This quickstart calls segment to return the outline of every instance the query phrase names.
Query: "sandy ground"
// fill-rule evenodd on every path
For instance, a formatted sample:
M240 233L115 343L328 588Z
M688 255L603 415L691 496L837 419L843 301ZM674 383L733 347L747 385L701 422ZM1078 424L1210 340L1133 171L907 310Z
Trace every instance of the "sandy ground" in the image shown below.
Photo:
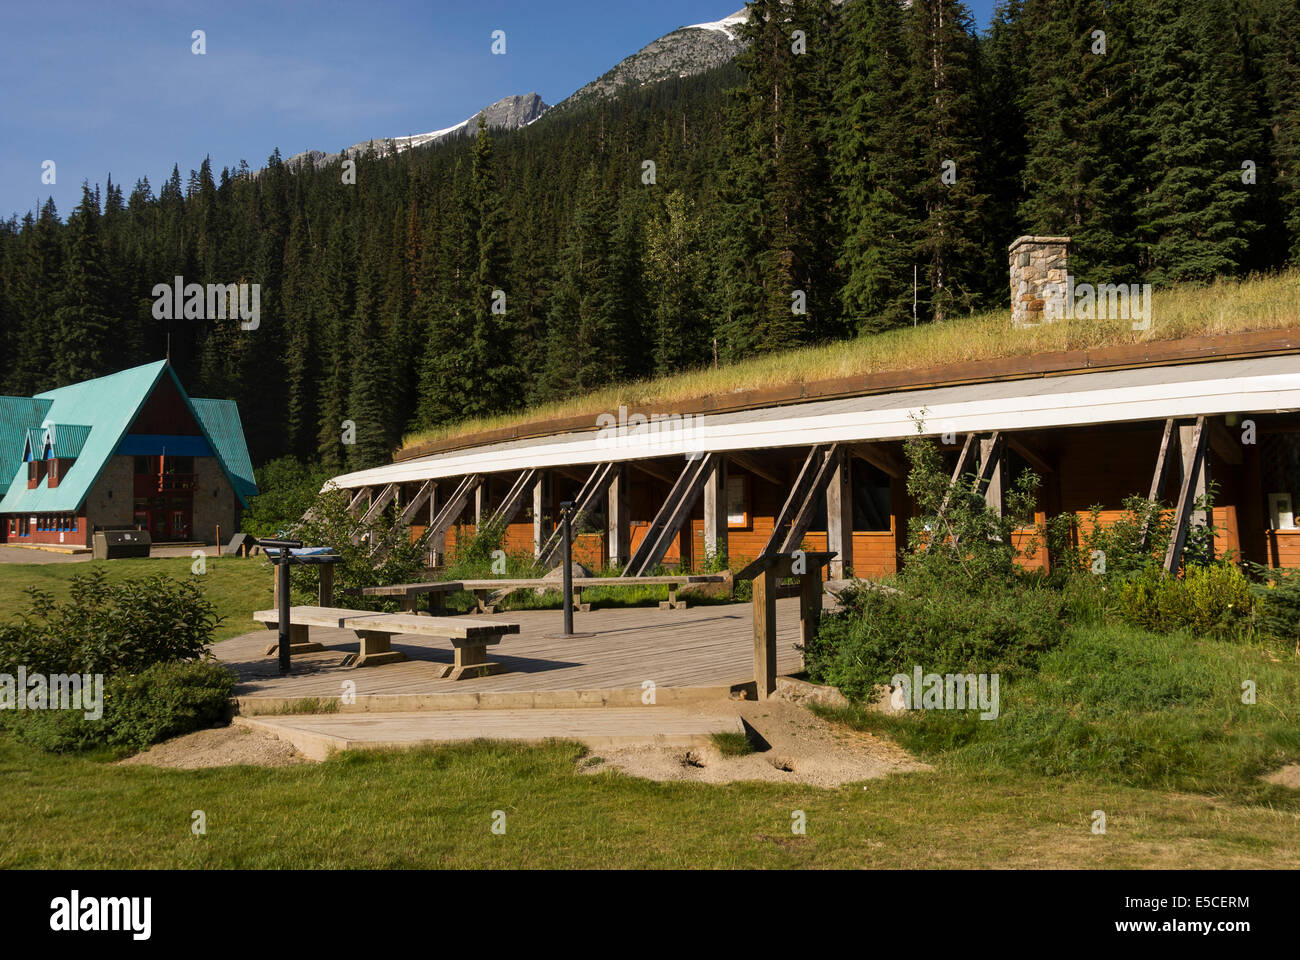
M1288 764L1262 778L1267 782L1294 789L1300 789L1300 764Z
M199 731L171 739L155 745L144 751L119 761L120 765L150 765L164 767L191 769L243 764L259 766L284 766L308 761L289 744L271 735L232 725Z
M643 747L601 751L579 762L580 771L591 775L612 768L633 776L662 781L685 781L715 784L748 781L798 783L828 788L884 776L892 772L929 769L888 740L825 722L801 706L774 699L759 703L734 700L728 705L767 743L768 749L736 757L723 756L715 746L694 749ZM706 707L711 713L726 712L713 702Z
M73 554L23 547L0 545L0 563L30 564L71 563L90 562L94 560L91 552ZM150 553L150 558L167 557L190 557L195 547L187 547L154 546ZM205 547L210 556L215 556L216 546Z
M579 773L589 775L611 770L651 780L718 784L746 781L803 784L827 788L882 777L894 772L929 769L891 741L824 721L802 706L776 697L760 703L745 700L707 701L675 708L710 716L729 715L741 717L756 748L754 753L725 757L715 745L689 748L647 745L595 751L578 762ZM310 761L274 735L236 726L201 731L173 739L119 762L183 768L197 768L239 764L278 766ZM1300 781L1300 766L1293 770Z

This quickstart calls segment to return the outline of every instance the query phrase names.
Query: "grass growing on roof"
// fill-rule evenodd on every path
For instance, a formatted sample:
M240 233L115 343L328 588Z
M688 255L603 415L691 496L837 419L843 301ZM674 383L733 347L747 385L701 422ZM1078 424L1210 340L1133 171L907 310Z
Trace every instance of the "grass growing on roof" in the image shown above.
M625 404L630 408L678 403L739 391L930 367L966 361L990 360L1061 351L1089 349L1300 326L1300 268L1280 273L1239 279L1220 279L1209 285L1191 284L1153 290L1151 325L1147 331L1134 331L1130 321L1073 319L1021 330L1012 326L1008 308L823 345L770 354L715 368L704 368L645 381L615 385L573 398L533 406L527 409L413 432L404 439L405 447L558 417L590 415L594 429L596 416Z

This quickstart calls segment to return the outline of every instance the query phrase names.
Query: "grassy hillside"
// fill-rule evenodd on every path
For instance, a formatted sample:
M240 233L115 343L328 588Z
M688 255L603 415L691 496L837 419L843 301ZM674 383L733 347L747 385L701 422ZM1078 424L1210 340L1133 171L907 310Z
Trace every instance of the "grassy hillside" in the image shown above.
M71 580L75 575L88 573L94 566L104 567L110 581L161 574L179 580L191 577L192 559L184 557L174 558L133 558L93 563L0 564L0 621L14 621L29 605L23 590L32 585L50 593L58 600L66 599ZM270 607L273 601L271 566L263 558L215 557L209 555L206 560L206 572L201 577L207 599L215 605L218 614L224 618L214 632L214 642L259 629L260 625L248 618L254 611Z

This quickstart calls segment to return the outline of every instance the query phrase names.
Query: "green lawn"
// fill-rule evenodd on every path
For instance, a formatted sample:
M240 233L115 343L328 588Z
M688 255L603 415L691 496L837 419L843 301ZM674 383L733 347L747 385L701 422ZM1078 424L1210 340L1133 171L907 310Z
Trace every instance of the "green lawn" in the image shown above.
M32 564L0 564L0 621L14 620L28 606L23 590L31 585L49 591L58 599L66 598L71 577L87 573L95 566L105 568L111 581L162 574L177 579L190 579L193 560L186 557L170 558L132 558L109 561ZM210 554L206 559L206 572L200 576L207 597L224 619L214 632L214 642L259 629L260 625L249 619L253 611L269 608L273 601L271 566L263 558L215 557Z
M273 868L560 867L649 868L700 867L1125 867L1300 867L1300 817L1290 812L1225 804L1203 797L1005 773L981 775L941 769L826 790L803 786L662 784L610 773L578 774L581 747L567 743L538 748L485 743L412 753L358 752L322 764L270 769L239 767L191 771L112 766L84 758L49 756L0 739L0 868ZM208 833L198 838L189 830L193 810L205 811ZM1106 811L1107 834L1091 833L1092 811ZM791 834L794 810L807 815L806 836ZM490 832L496 810L506 813L506 835Z

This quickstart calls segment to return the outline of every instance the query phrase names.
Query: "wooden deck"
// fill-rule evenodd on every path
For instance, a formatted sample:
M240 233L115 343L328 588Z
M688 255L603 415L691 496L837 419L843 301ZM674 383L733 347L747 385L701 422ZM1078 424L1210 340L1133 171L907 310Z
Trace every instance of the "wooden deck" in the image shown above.
M311 627L311 639L324 645L324 651L293 657L294 673L281 678L275 658L263 655L273 631L260 630L213 645L215 656L234 668L240 680L235 692L244 707L249 701L341 696L345 681L353 681L360 709L393 709L392 697L448 696L447 705L465 706L466 695L570 691L640 691L647 680L662 692L690 688L724 688L753 681L753 632L750 603L696 606L686 610L665 611L655 608L609 608L576 615L574 629L594 636L569 639L546 639L562 631L561 611L510 611L473 619L518 622L522 631L493 648L492 659L507 668L501 675L453 681L438 677L453 658L453 649L444 641L407 635L394 636L391 647L409 656L405 662L355 670L339 666L346 654L358 652L358 639L348 630ZM798 598L787 598L777 602L778 672L789 673L800 670Z

